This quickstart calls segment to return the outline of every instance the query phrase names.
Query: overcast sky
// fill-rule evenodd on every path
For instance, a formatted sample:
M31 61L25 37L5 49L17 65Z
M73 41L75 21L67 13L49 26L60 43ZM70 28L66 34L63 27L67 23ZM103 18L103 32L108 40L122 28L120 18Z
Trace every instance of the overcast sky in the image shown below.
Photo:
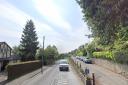
M0 0L0 41L4 41L6 42L12 47L20 44L21 36L22 32L27 20L32 19L35 25L37 33L39 39L37 40L41 43L39 44L42 45L42 39L44 35L46 38L45 43L45 47L48 45L56 45L60 53L68 52L74 49L79 48L77 47L85 43L89 42L89 39L85 36L83 35L88 34L90 34L90 32L87 25L86 24L82 19L82 15L81 10L75 0Z

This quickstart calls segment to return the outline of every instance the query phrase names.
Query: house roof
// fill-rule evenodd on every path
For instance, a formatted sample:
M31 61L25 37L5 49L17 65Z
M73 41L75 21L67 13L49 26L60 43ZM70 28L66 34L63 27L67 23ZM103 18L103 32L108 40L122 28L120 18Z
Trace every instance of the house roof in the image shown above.
M0 45L5 44L12 50L12 48L5 42L0 42Z

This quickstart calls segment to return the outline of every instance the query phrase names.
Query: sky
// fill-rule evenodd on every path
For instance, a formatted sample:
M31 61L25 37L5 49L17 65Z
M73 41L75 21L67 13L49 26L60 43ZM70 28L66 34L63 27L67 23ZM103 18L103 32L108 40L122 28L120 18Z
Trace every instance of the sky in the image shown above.
M59 52L62 53L68 52L77 48L81 45L85 44L90 42L90 39L84 35L91 33L87 26L86 22L83 21L82 18L83 15L79 6L76 2L75 0L0 0L0 42L4 41L8 43L11 47L19 45L21 40L21 36L26 23L29 19L33 20L34 24L35 25L39 43L41 43L38 45L42 45L43 41L43 36L45 36L45 47L47 47L49 45L56 45L56 48L57 46Z

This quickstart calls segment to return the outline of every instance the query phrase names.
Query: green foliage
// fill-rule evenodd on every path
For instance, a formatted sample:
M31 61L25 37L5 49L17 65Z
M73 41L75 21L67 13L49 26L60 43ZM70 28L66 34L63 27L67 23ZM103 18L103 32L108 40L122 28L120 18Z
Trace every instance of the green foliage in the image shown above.
M92 54L95 50L95 43L93 42L91 43L86 46L87 54L88 57L93 57L93 54Z
M128 39L128 26L124 27L120 25L120 29L117 35L119 39L123 41L127 41Z
M73 50L70 52L68 53L71 55L76 56L77 49L76 49L74 50Z
M56 57L58 55L58 51L56 47L57 46L51 46L49 45L45 50L45 56L51 57L49 56Z
M87 43L84 45L82 45L77 48L78 49L73 50L67 54L69 54L75 56L87 56L87 48L88 44Z
M78 4L79 4L82 9L83 15L84 13L83 20L86 21L88 25L92 32L92 36L94 39L87 47L87 53L90 54L89 57L93 52L93 55L99 58L110 59L111 59L117 62L122 63L127 63L128 61L128 25L128 21L127 23L128 17L127 18L128 12L127 11L128 7L128 1L126 0L76 0ZM113 58L115 59L112 59Z
M83 15L84 13L83 20L87 22L92 32L93 37L99 37L100 39L101 44L105 45L112 44L113 44L116 38L117 38L116 33L118 33L121 29L120 24L122 27L126 27L128 23L127 22L128 16L127 18L128 12L126 11L128 7L127 2L128 4L128 1L124 0L123 1L121 0L76 0L82 9ZM125 35L124 33L123 35Z
M19 42L21 43L20 46L21 46L20 50L21 54L20 55L22 59L22 61L27 61L36 59L35 58L36 51L38 48L38 41L37 40L38 38L36 33L34 24L32 20L29 20L25 26L24 31L23 29L23 33L21 39L23 39Z
M97 58L101 58L105 59L112 60L115 62L121 63L124 64L128 64L128 42L127 41L123 41L120 39L115 41L113 46L104 46L104 49L103 50L105 51L93 52L93 56Z
M87 56L87 53L85 48L83 51L83 56Z
M99 52L93 52L93 56L97 58L101 58L110 60L114 60L114 57L112 52L108 51L103 51Z
M83 52L79 50L77 50L76 55L79 56L83 56Z
M71 56L67 53L61 53L63 54L59 54L57 58L58 59L62 59L69 58Z
M46 61L47 64L51 64L54 63L55 60L58 55L58 51L56 47L57 46L49 46L51 45L47 46L47 47L44 52L43 60Z
M36 58L41 60L43 56L43 60L44 64L50 64L55 63L53 62L57 59L58 55L59 54L57 49L56 46L52 45L54 46L49 45L48 47L47 45L47 48L43 50L43 48L39 48L37 51Z
M44 53L43 52L43 48L38 48L40 49L37 49L36 55L36 59L37 59L41 60Z
M119 41L115 42L114 47L114 51L113 51L116 61L120 63L127 64L128 64L128 41L124 41L118 40Z
M21 54L20 50L20 46L14 46L12 49L12 54L16 56L20 56L20 52Z

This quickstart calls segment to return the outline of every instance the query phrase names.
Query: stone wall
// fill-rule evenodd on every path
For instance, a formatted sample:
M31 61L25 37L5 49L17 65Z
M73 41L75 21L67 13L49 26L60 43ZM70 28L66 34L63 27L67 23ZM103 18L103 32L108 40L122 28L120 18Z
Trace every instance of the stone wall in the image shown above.
M122 64L117 63L113 61L109 61L104 59L94 59L95 64L96 64L110 70L117 73L122 75L126 77L127 79L128 77L128 65Z

